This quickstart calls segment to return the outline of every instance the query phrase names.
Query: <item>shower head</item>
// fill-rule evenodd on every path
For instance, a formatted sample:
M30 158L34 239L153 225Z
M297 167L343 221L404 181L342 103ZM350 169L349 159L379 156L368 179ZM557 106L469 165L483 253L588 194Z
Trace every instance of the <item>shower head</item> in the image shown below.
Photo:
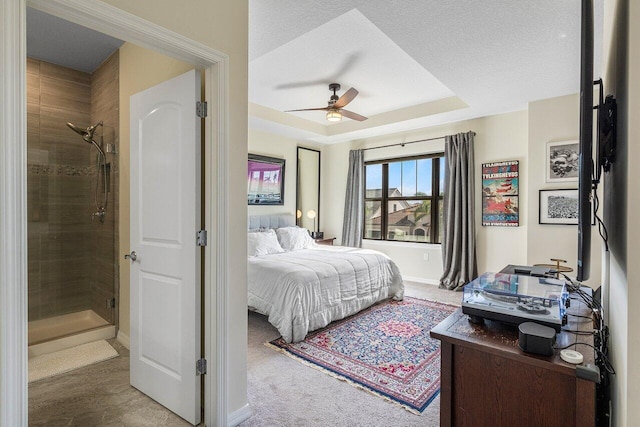
M103 151L93 138L93 136L98 126L103 126L103 122L101 121L94 125L90 126L85 129L79 127L69 122L66 123L67 126L75 132L79 134L85 141L94 145L100 153L100 154L104 156L104 152Z

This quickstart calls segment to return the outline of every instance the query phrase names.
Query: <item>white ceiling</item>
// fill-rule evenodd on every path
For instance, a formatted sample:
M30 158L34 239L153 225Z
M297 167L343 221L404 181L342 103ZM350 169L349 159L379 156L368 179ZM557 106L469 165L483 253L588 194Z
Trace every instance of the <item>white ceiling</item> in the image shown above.
M84 72L91 73L106 59L123 44L123 41L95 31L81 25L64 20L31 8L27 8L27 53L29 57L42 60Z
M525 109L528 102L578 92L580 57L580 0L451 0L326 0L321 2L309 0L250 0L249 77L250 127L280 134L301 140L332 143L414 129L448 122ZM330 94L328 84L334 82L343 85L339 95L353 85L361 94L346 108L370 118L362 123L346 119L334 125L326 121L322 111L283 113L284 110L325 106ZM603 0L595 0L595 76L600 76Z
M579 79L580 21L580 0L323 0L250 0L249 65L249 126L304 141L332 143L411 130L444 123L525 109L529 102L578 92ZM84 27L29 8L27 16L27 48L30 56L87 72L95 70L122 42ZM327 85L334 82L342 84L341 94L353 86L361 93L347 108L370 118L362 123L348 120L333 124L325 120L323 112L284 113L284 110L325 106L331 94ZM595 0L595 77L600 75L603 16L603 0Z

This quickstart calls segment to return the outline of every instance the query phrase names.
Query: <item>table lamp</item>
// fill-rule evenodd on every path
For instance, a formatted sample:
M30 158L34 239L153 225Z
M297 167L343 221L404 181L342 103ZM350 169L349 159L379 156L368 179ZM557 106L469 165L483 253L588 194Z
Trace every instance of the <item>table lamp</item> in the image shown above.
M315 210L310 210L307 212L307 216L309 219L313 219L314 223L313 231L310 233L312 238L316 239L321 238L322 238L323 233L316 231L316 218L317 214Z

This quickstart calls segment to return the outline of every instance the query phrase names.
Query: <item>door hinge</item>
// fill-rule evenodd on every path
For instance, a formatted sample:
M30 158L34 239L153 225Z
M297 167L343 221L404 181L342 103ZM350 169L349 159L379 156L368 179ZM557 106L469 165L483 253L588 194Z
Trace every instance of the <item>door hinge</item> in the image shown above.
M196 375L203 375L207 373L207 363L206 359L202 358L196 362Z
M106 308L108 309L115 308L116 306L116 302L115 298L110 298L106 299Z
M203 102L199 101L197 102L196 103L196 113L198 117L202 118L206 118L207 116L207 102Z
M207 231L205 230L199 230L196 236L196 240L197 246L207 246Z

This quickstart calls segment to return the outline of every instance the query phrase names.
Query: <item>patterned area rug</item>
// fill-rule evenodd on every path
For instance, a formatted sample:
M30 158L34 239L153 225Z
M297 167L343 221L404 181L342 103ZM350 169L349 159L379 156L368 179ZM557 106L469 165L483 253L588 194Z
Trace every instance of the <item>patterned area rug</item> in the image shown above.
M413 413L421 413L440 392L440 342L429 336L429 331L458 307L405 296L404 301L385 301L348 318L331 324L326 328L310 333L303 342L288 344L281 338L271 341L268 345L294 358L384 398L398 403Z

